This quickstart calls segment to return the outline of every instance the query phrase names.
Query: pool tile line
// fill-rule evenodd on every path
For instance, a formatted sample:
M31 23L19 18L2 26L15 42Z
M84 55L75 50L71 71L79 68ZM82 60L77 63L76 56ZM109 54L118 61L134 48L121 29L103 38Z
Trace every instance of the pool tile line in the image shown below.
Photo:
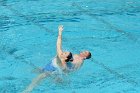
M87 14L93 17L93 15L95 19L96 18L98 20L99 20L104 23L111 27L113 29L114 29L118 32L122 33L122 35L127 35L127 38L128 36L131 40L136 41L138 40L131 35L133 34L127 33L126 32L115 27L113 25L106 21L98 17L94 16L94 15L89 12L87 12L89 11L82 8L76 4L74 3L73 5L78 7L80 10L84 10ZM20 17L22 16L25 20L27 20L31 22L35 25L42 29L43 29L52 34L51 32L53 32L53 31L45 27L43 26L45 25L39 24L40 23L33 21L35 20L31 20L31 18L25 15L24 15L11 7L12 6L6 5L1 5L7 8L12 11L12 12Z
M139 85L138 82L135 81L131 79L126 78L123 74L121 74L110 68L104 64L94 59L91 59L91 61L98 65L106 70L110 73L123 80L126 80L124 81L135 86L138 86Z
M131 79L129 79L122 74L121 74L114 70L110 68L103 63L96 60L92 58L91 61L97 65L103 68L111 74L114 75L119 79L126 80L124 81L134 86L138 86L139 84L139 83ZM74 46L72 49L73 50L77 50L78 51ZM79 50L79 52L80 52L80 51Z
M18 60L24 63L29 65L30 66L35 69L40 69L40 68L36 66L36 65L31 62L26 60L24 57L26 55L23 54L19 56L14 53L18 51L20 51L15 47L13 47L13 44L12 47L14 48L7 47L6 47L5 43L3 46L1 43L1 47L0 48L1 48L1 52L4 52L8 54L8 56L10 56L14 58L16 60ZM15 45L15 44L14 43L14 45Z
M114 29L118 32L124 34L129 38L134 41L136 41L138 40L131 35L133 34L127 33L124 31L120 29L119 29L108 22L107 21L100 18L96 16L95 16L89 12L89 11L84 9L77 4L78 3L73 3L72 6L76 6L79 10L83 10L86 14L92 17L93 17L98 20L105 24L106 24L112 29ZM45 27L43 26L45 25L39 24L40 23L33 21L35 20L31 20L31 18L25 15L24 15L11 7L11 6L4 4L0 4L3 6L12 11L12 12L20 17L22 16L25 20L27 20L31 22L35 25L41 28L42 29L46 30L48 32L53 32L53 31Z
M11 11L16 15L23 18L28 21L42 29L45 30L45 31L51 33L49 34L54 34L51 32L54 32L43 25L33 20L29 17L19 12L15 9L10 6L11 5L1 4L1 3L0 1L0 5Z
M12 53L13 54L9 53L11 51L5 50L5 52L7 52L11 57L13 57L16 61L14 62L19 63L19 62L25 63L25 64L29 65L33 70L31 71L32 73L41 73L41 68L37 66L27 59L24 58L24 55L18 56ZM16 70L16 67L14 67L14 70ZM14 72L11 72L12 75ZM17 66L17 64L14 65ZM12 51L15 52L12 50ZM17 62L17 61L19 61ZM18 51L18 50L17 50Z
M19 51L15 48L14 48L10 50L8 50L3 47L2 51L7 53L11 56L14 57L15 60L19 60L24 63L29 65L30 66L35 69L40 69L40 68L36 66L36 65L29 61L24 58L24 55L18 56L13 53L17 51Z
M107 25L106 26L110 27L110 28L115 30L117 32L123 34L129 39L135 42L138 40L135 36L130 33L127 32L123 30L118 28L112 24L105 20L96 16L93 14L88 10L81 7L81 6L74 2L73 4L72 2L72 6L74 6L78 9L80 10L85 14L103 23Z

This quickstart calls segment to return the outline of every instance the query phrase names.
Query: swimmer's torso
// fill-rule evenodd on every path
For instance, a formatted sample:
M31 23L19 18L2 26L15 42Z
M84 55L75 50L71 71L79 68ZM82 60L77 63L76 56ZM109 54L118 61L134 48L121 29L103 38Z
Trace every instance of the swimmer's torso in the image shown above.
M53 62L48 63L43 69L43 71L47 71L54 72L52 71L64 72L71 72L76 70L80 68L83 63L83 60L78 56L80 55L74 55L73 58L74 60L71 62L66 62L67 69L66 69L63 71L62 66L60 61L62 61L56 56L54 57L52 61Z
M74 55L73 58L74 60L72 62L68 62L66 63L67 65L67 71L72 72L70 71L74 71L80 68L83 63L83 60L78 56L80 55Z

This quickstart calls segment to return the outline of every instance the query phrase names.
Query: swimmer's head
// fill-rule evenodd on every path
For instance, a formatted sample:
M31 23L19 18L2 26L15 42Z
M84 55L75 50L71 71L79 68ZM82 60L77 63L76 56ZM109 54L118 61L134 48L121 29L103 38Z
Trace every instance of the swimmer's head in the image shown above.
M84 51L80 53L81 54L79 55L85 59L90 59L91 57L91 53L88 51Z
M63 57L64 57L66 62L72 61L73 60L72 53L70 52L63 52Z

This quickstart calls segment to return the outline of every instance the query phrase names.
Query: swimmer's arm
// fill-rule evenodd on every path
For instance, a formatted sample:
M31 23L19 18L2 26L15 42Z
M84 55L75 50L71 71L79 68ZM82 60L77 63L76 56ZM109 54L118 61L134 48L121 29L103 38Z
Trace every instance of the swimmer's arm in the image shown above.
M66 63L64 59L62 58L61 57L62 52L63 54L62 47L62 36L63 26L61 24L58 28L58 32L59 30L58 34L57 45L57 62L60 66L61 64L62 69L66 69Z
M63 26L61 24L58 28L59 33L58 31L57 45L57 54L60 59L60 55L63 53L62 50L62 36Z
M61 66L63 70L67 68L66 63L64 59L61 59L57 56L56 55L57 64L61 65Z

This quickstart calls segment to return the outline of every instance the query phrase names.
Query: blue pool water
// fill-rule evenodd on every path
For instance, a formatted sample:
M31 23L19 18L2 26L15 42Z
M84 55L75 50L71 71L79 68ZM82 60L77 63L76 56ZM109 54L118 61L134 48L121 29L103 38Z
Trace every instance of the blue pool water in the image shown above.
M0 93L19 93L23 91L30 83L32 79L36 77L38 74L32 71L37 67L42 67L51 61L51 59L55 56L56 52L57 27L60 24L64 25L63 42L63 49L74 53L78 53L83 50L87 50L91 51L92 55L92 59L86 60L81 69L78 71L67 76L65 76L62 83L56 83L51 77L45 80L32 91L32 93L140 93L140 29L140 0L0 0Z

